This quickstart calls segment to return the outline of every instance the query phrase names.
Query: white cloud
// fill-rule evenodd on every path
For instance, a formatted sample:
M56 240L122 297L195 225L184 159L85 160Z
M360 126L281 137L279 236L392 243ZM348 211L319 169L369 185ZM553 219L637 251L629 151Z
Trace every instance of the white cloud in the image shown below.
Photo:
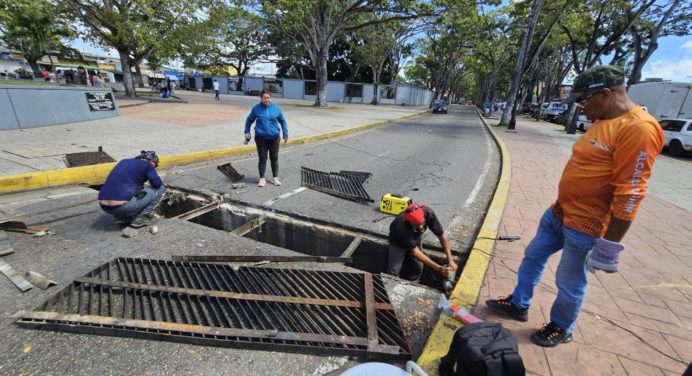
M677 63L666 59L661 59L650 62L645 66L642 72L642 80L646 78L661 78L665 80L688 82L692 81L692 58L681 58ZM692 48L692 40L684 45L685 47L689 44Z
M692 39L689 40L681 46L682 49L686 49L692 50Z

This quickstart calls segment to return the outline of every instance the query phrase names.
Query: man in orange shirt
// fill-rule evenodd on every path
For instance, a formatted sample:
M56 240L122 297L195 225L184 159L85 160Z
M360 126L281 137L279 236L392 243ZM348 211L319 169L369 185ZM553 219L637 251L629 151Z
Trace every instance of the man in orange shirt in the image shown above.
M618 254L626 248L621 242L634 218L641 201L645 196L654 161L664 145L664 136L661 128L655 119L631 101L626 92L623 69L613 66L597 66L584 71L574 82L574 97L588 119L595 122L591 128L574 143L572 155L565 168L558 189L558 199L542 216L536 235L527 248L519 269L517 284L512 294L506 298L487 300L486 305L493 311L521 321L528 321L528 310L535 287L539 281L549 257L562 249L562 253L556 274L557 296L551 310L551 322L531 336L532 343L549 348L572 341L571 332L579 314L586 290L588 271L602 270L610 274L618 270Z

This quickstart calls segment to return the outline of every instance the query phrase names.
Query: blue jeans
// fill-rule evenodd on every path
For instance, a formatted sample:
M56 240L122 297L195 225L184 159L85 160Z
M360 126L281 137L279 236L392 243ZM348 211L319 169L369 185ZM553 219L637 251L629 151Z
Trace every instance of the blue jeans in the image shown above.
M134 196L128 201L122 205L114 209L104 209L104 211L120 220L131 220L139 214L150 215L161 200L165 191L165 187L162 186L158 188L144 188L143 190L147 194L141 198Z
M551 310L551 321L571 333L574 325L579 314L586 290L588 269L585 262L588 251L592 248L597 238L576 231L563 225L553 214L549 208L542 217L536 234L526 249L523 259L519 268L517 285L512 295L512 303L521 308L529 308L535 287L539 281L550 256L562 249L563 251L556 273L556 282L558 293Z

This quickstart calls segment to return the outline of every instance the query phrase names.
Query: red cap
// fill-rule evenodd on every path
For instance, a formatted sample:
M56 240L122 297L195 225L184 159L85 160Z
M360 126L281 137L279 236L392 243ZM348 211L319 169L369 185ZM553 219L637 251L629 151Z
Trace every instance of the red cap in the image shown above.
M407 206L404 216L404 220L410 223L415 226L422 224L425 221L423 208L426 206L420 205L415 201Z

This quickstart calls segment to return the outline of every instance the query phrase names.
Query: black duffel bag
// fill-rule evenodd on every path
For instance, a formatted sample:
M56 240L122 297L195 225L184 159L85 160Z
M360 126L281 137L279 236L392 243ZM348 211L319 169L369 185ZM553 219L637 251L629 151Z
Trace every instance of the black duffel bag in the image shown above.
M439 370L441 376L525 376L525 369L522 360L518 352L518 345L512 334L499 323L473 323L465 325L456 331L448 354L441 359Z

